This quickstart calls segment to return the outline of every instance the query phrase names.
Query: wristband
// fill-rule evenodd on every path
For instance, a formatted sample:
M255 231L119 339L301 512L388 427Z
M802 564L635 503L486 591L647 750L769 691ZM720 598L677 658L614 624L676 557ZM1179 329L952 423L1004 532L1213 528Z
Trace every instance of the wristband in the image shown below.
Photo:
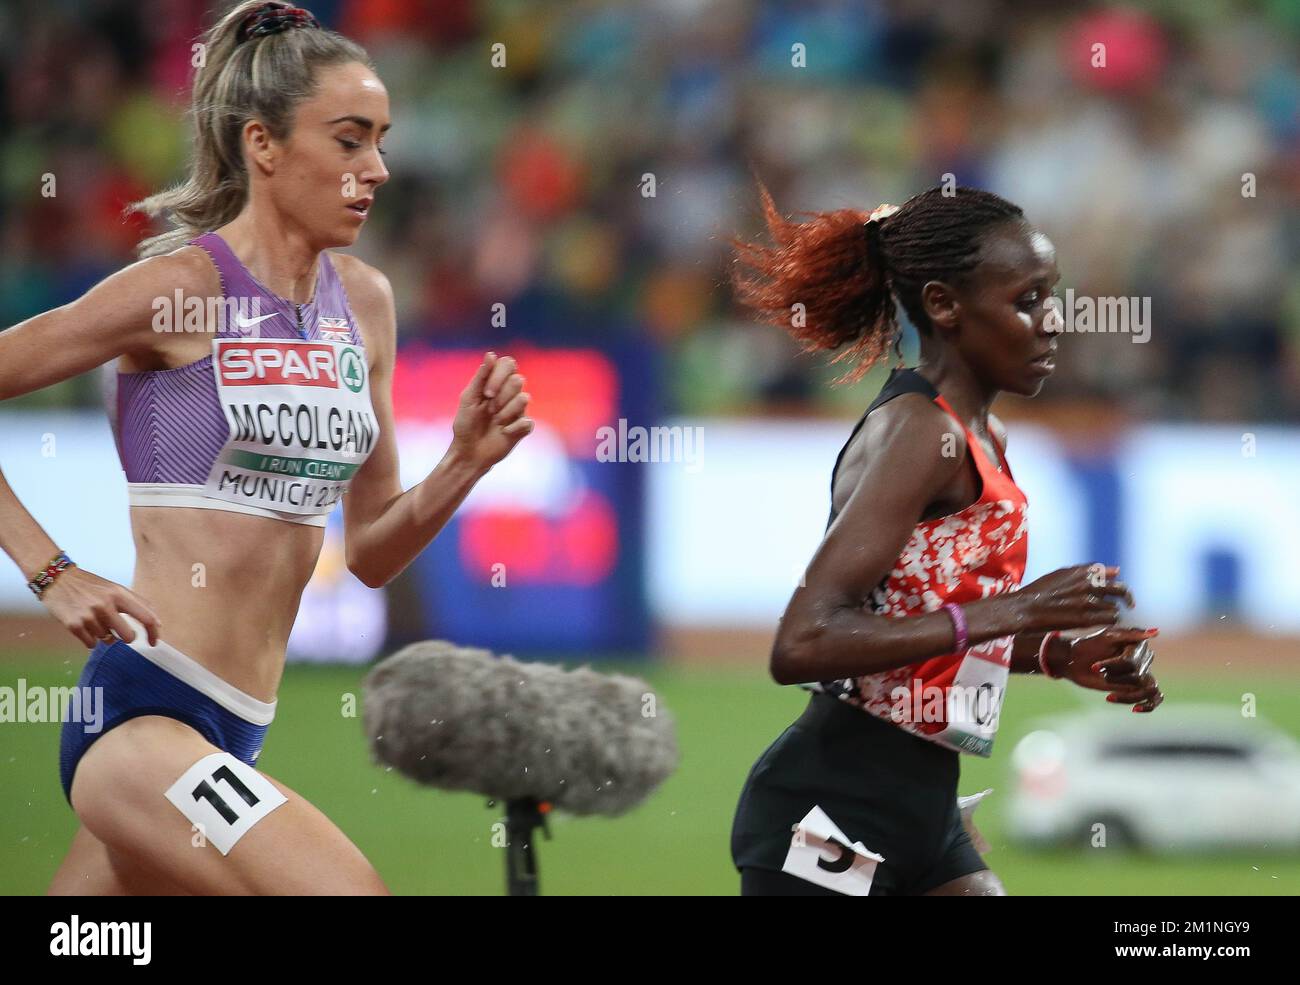
M39 600L43 594L64 570L75 565L65 552L59 551L50 562L26 584Z
M1061 635L1060 631L1051 631L1045 634L1040 645L1038 657L1038 661L1040 668L1045 675L1050 678L1059 679L1062 675L1053 673L1050 668L1047 659L1047 651L1050 644L1055 638Z
M967 623L963 612L959 605L951 603L945 603L942 607L949 615L954 625L955 633L955 653L964 654L968 648L969 643L968 638Z

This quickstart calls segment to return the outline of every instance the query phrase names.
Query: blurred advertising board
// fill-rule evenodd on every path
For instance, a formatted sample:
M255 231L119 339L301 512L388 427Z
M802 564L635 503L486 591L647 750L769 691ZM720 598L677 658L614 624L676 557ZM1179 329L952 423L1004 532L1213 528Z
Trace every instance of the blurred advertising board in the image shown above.
M709 419L655 421L701 435L692 461L607 461L600 452L602 428L618 433L654 418L651 360L637 353L575 348L504 347L524 364L538 428L477 486L439 537L402 576L378 593L359 585L343 564L341 515L335 513L291 643L295 657L360 660L408 640L439 637L496 649L535 653L640 652L649 645L652 623L773 628L821 537L828 509L830 468L852 422ZM1089 561L1118 563L1139 604L1129 621L1175 631L1226 619L1265 635L1300 635L1300 581L1290 576L1300 543L1293 491L1300 487L1300 429L1157 425L1132 428L1114 445L1084 453L1068 449L1047 429L1013 426L1007 457L1030 502L1029 580L1058 567ZM134 565L124 482L103 413L11 411L0 415L0 464L20 497L79 564L127 584ZM404 350L393 381L404 488L422 480L448 447L454 401L482 355L477 350ZM13 566L0 579L0 610L40 610Z

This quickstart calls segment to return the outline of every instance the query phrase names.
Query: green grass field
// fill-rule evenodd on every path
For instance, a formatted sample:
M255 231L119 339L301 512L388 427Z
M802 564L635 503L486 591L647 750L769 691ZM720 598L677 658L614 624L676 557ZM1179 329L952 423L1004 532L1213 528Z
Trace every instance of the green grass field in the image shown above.
M738 882L727 852L730 820L740 786L756 755L800 712L805 700L800 690L775 686L760 671L630 669L650 680L676 719L682 756L678 772L644 806L619 819L552 817L552 841L539 844L543 894L736 894ZM492 846L492 826L499 816L476 796L423 790L370 763L359 719L341 716L345 694L358 694L364 668L291 666L283 680L277 716L259 766L314 802L360 846L395 892L402 894L499 894L503 884L501 849ZM1010 793L1009 752L1032 718L1103 699L1068 685L1036 679L1013 679L994 756L989 761L963 757L962 793L995 788L976 818L992 848L985 857L1013 894L1072 895L1292 895L1300 893L1300 856L1253 852L1211 857L1153 858L1102 850L1037 854L1017 849L1003 837L1001 813ZM57 777L58 725L0 723L0 893L42 893L75 830L75 818L64 800ZM1243 673L1229 678L1168 674L1162 674L1167 707L1178 701L1222 703L1236 708L1244 690L1258 694L1260 715L1294 734L1300 734L1300 691L1293 676ZM81 663L54 657L0 662L0 683L56 686L74 684Z

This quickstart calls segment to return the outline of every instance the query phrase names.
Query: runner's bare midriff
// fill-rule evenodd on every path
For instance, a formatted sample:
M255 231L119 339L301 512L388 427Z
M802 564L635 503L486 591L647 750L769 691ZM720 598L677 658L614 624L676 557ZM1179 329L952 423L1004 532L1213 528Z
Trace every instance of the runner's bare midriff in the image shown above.
M212 671L227 682L261 701L274 701L283 669L287 642L304 588L312 574L323 542L324 528L214 509L132 507L131 516L136 553L136 566L131 588L151 604L162 622L162 639Z

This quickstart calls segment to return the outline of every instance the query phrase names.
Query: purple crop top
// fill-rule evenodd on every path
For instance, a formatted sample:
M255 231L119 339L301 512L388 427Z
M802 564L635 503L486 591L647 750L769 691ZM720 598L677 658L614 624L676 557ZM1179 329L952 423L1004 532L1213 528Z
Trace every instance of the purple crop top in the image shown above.
M378 440L378 428L370 398L368 366L362 341L341 280L327 253L321 254L313 300L301 306L275 295L257 281L218 234L210 232L189 241L208 252L221 278L222 299L211 299L202 324L211 326L212 353L192 363L168 370L116 374L115 400L110 400L109 414L132 505L220 509L321 526ZM156 313L173 301L158 299Z

